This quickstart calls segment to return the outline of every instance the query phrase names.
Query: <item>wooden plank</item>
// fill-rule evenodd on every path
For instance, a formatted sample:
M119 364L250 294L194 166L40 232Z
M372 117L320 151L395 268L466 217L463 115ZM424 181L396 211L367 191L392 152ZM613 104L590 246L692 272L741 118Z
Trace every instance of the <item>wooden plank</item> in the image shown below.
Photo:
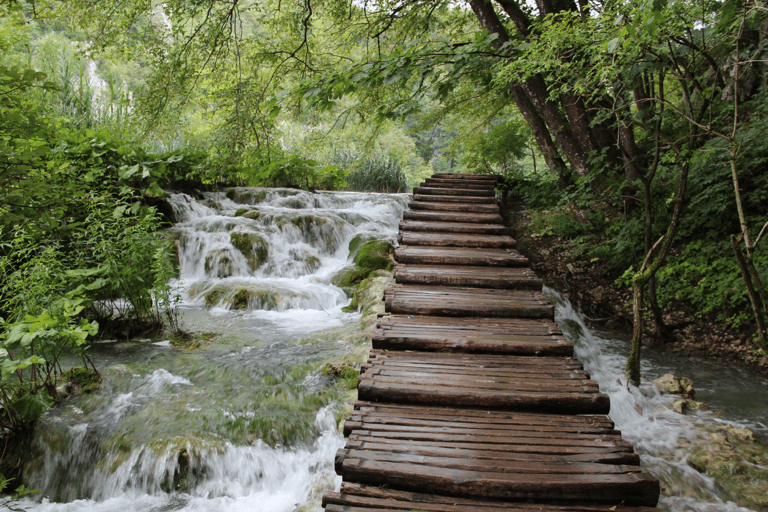
M395 258L398 263L409 264L463 265L470 266L515 267L527 266L529 260L513 249L506 249L488 248L482 249L468 248L433 247L402 245L395 250Z
M394 418L411 419L415 418L433 419L449 423L452 421L480 423L487 424L492 423L496 424L519 423L542 426L553 426L566 429L574 428L579 429L595 428L614 429L614 423L609 417L592 415L587 416L569 415L555 415L513 411L496 411L476 409L460 409L448 407L433 408L417 407L399 404L383 404L357 400L354 405L357 413L374 416L379 415Z
M661 510L644 507L638 508L621 505L575 503L557 504L534 503L445 496L411 492L344 482L339 492L329 492L324 495L322 504L328 512L381 511L397 510L406 511L420 510L426 512L657 512Z
M425 193L413 193L413 201L422 202L444 202L451 203L474 204L489 204L498 205L498 201L495 197L489 196L477 196L455 195L450 195L444 194L440 195Z
M499 207L495 204L471 204L459 203L412 201L410 205L413 210L442 211L450 212L473 213L479 213L494 214L499 212Z
M431 177L440 179L473 180L485 180L496 183L502 180L504 178L500 175L486 174L460 173L436 173Z
M433 285L489 288L541 290L544 283L533 271L526 267L497 267L446 265L430 265L408 264L397 264L394 274L395 281L399 284Z
M411 246L456 247L485 248L513 248L517 242L511 237L506 235L470 234L460 233L439 233L417 232L401 232L398 237L398 243Z
M613 439L620 439L620 432L602 427L585 427L550 425L532 425L519 422L515 423L498 423L491 421L474 423L459 421L447 423L444 419L402 418L383 415L354 415L346 420L344 428L347 436L354 430L394 432L434 432L462 435L488 435L509 437L514 436L543 437L555 439L585 439L591 441L609 436Z
M409 453L433 456L475 457L524 460L560 460L622 464L639 464L639 457L633 453L630 443L617 443L613 445L591 446L547 445L516 443L496 443L492 444L463 441L433 440L427 443L423 440L391 439L384 436L375 437L363 435L357 431L352 431L345 448L351 450L380 450L395 453Z
M470 496L501 499L591 500L604 503L624 503L632 505L653 506L657 504L660 487L658 480L641 473L589 475L512 474L489 471L469 471L434 467L415 464L386 462L348 458L343 461L342 475L344 480L371 485L384 485L400 489L414 491L429 489L436 494L465 497Z
M495 189L496 185L492 183L472 183L468 181L464 182L458 182L455 180L435 180L429 178L419 184L419 188L423 187L426 188L442 188L450 190L482 190L486 191Z
M490 197L495 199L495 190L469 189L421 186L413 188L413 194L436 196L444 195L449 196L485 197Z
M501 216L497 213L482 213L460 212L421 211L416 211L408 210L403 213L403 219L425 221L479 223L497 223L501 224L503 220Z
M554 318L554 306L539 292L527 290L504 290L477 288L466 288L439 286L396 285L384 291L385 311L397 314L451 316L517 317L534 318Z
M576 392L572 393L556 392L514 391L499 389L446 388L438 385L427 385L405 384L401 382L378 382L373 379L361 379L358 384L358 396L364 400L436 406L456 406L463 407L500 408L566 414L607 414L610 409L609 397L603 394L590 392Z
M438 178L428 178L420 185L424 186L437 187L447 187L469 189L494 189L497 183L484 180L464 179L460 181L454 179Z
M446 232L463 233L486 234L509 235L511 230L500 224L480 224L465 222L428 222L407 220L400 222L399 227L400 232Z
M345 450L370 450L440 457L470 458L474 457L499 460L589 462L609 464L639 465L640 460L638 455L634 453L628 443L618 443L614 446L581 446L522 444L490 444L467 441L454 442L443 440L434 440L428 443L420 440L389 439L385 437L374 437L361 435L356 431L352 431L345 446Z
M621 465L612 465L589 462L540 460L486 459L473 457L461 458L454 457L418 455L407 453L393 453L387 450L383 451L367 450L341 450L337 455L337 461L341 462L337 469L338 474L343 474L343 461L350 458L364 460L426 465L437 468L456 469L468 471L490 471L502 473L537 474L622 474L641 472L639 466Z

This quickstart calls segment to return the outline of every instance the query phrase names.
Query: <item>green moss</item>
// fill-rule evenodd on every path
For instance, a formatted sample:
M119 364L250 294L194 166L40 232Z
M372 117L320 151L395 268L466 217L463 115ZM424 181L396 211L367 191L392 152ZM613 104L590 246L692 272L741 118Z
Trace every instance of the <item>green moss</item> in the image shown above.
M225 278L231 276L233 273L233 266L227 250L223 249L218 249L209 252L206 256L204 266L204 270L207 275L216 274L212 277Z
M278 302L276 293L271 291L265 290L259 290L250 294L254 299L258 309L271 310L275 310L278 306Z
M390 241L372 240L365 241L359 236L352 239L349 244L350 252L355 254L353 260L356 267L346 269L332 278L332 283L341 288L349 295L353 295L355 288L377 270L384 270L391 271L394 267L394 263L391 258L394 249ZM353 303L343 309L348 312L356 310L357 302L353 297Z
M268 260L269 250L267 242L260 236L254 233L238 232L230 233L230 242L237 250L241 252L246 259L251 270L255 270L264 264Z
M216 338L215 333L205 332L192 332L180 331L172 336L170 339L170 343L174 348L188 350L193 350L207 344Z
M287 208L298 209L303 209L305 206L303 202L301 200L297 199L288 199L290 200L283 201L282 206Z
M91 368L79 367L64 371L61 375L61 378L84 393L90 393L99 389L101 384L102 376L97 370Z
M253 220L258 220L262 215L259 211L253 210L244 214L243 217Z
M354 389L357 387L358 379L360 375L360 371L351 365L343 364L336 364L328 363L322 369L323 373L335 376L339 378L343 384L344 387L348 389Z
M370 240L362 235L357 235L351 239L348 245L350 255L355 255L359 247L365 242Z
M729 425L718 425L710 429L705 442L693 448L687 463L697 470L714 478L716 486L725 497L741 506L761 510L768 510L768 470L764 469L768 466L768 446L756 441L751 431L743 427L739 429Z
M251 296L250 292L246 289L239 289L234 295L232 299L231 305L232 309L248 309L250 296Z
M248 209L246 208L239 208L235 211L234 216L234 217L238 217L242 216L248 212Z
M321 263L320 258L310 255L305 260L305 272L310 273L314 272L320 267Z
M394 251L392 244L387 241L372 240L365 243L360 246L354 259L355 264L359 267L364 268L368 268L372 271L382 269L391 271L394 267L394 263L391 257Z
M262 201L268 197L269 189L241 187L242 188L235 188L227 190L226 195L229 199L237 203L244 204L254 204Z
M222 287L216 287L206 292L204 296L205 300L205 305L208 307L212 307L216 306L221 303L222 300L226 293L226 289Z

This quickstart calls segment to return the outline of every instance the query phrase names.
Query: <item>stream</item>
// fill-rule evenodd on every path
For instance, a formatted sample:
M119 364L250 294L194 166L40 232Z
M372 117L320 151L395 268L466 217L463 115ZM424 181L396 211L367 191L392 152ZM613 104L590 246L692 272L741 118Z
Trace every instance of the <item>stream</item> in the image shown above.
M172 232L178 241L180 272L178 287L183 329L213 333L209 344L194 351L173 349L167 341L115 340L94 344L90 356L104 376L101 391L67 398L44 415L38 426L32 460L26 470L27 486L42 491L36 499L23 499L19 505L26 511L242 511L281 512L317 510L323 492L341 484L333 469L334 455L345 443L337 428L346 391L336 378L321 373L319 366L352 350L354 342L344 334L358 323L361 315L341 311L351 300L331 279L351 265L349 245L355 238L393 240L408 196L358 193L310 193L293 190L252 188L205 194L202 200L175 193L171 199L177 222ZM577 356L612 400L611 416L626 439L634 444L646 469L661 479L671 495L663 497L660 506L669 511L748 511L722 499L712 480L689 467L682 443L697 438L696 426L710 420L747 426L764 440L768 439L768 387L761 378L736 369L719 368L717 364L645 352L642 372L649 380L667 373L690 377L696 386L697 398L724 412L720 418L711 412L682 415L668 409L673 397L659 394L650 384L628 390L622 374L629 343L615 336L590 330L568 301L553 290L544 289L556 304L556 320L575 344Z

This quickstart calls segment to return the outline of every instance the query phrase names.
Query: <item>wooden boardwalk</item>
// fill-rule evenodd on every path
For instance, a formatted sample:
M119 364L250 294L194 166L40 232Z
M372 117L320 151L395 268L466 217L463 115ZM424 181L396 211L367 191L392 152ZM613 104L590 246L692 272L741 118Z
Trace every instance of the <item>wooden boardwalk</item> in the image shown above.
M387 314L380 319L372 338L373 349L358 381L358 401L343 430L349 441L336 457L336 472L344 478L340 492L326 492L322 503L328 512L370 512L390 510L512 512L618 511L658 510L659 481L640 470L638 457L607 416L611 402L573 356L573 347L553 321L554 308L540 291L542 283L530 269L502 222L495 197L495 177L480 175L436 175L415 189L410 210L404 213L396 254L395 286L384 293Z

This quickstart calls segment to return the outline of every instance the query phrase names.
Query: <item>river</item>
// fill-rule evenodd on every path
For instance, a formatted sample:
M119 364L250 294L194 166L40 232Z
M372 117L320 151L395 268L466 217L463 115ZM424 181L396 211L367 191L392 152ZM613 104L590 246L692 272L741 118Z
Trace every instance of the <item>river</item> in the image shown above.
M321 493L340 485L332 467L335 453L345 442L336 429L345 392L336 379L321 372L317 366L352 351L356 342L344 333L358 322L361 315L341 311L350 298L330 281L350 263L349 243L355 237L395 240L398 222L408 201L405 195L349 193L311 193L292 190L238 189L228 193L209 193L199 200L180 193L171 197L178 223L174 229L180 248L180 309L184 329L216 333L209 344L195 351L174 350L167 341L113 340L93 345L91 357L105 376L100 392L69 398L46 413L38 428L33 460L27 471L28 487L42 490L39 498L20 502L23 509L39 511L249 511L272 512L316 510ZM681 442L696 437L696 425L714 418L710 412L682 416L667 409L672 398L657 393L650 385L628 390L622 378L627 341L589 330L580 316L554 290L545 290L557 302L556 319L575 342L577 354L612 401L611 417L641 455L644 467L662 479L670 494L660 504L669 511L745 511L722 499L711 480L688 466ZM712 371L700 380L690 362L681 370L668 356L644 358L643 373L652 378L668 372L689 376L698 384L699 398L725 410L725 417L716 419L744 424L766 437L766 386L755 376L728 374L721 379ZM729 393L760 398L737 405ZM243 240L260 250L242 252Z

